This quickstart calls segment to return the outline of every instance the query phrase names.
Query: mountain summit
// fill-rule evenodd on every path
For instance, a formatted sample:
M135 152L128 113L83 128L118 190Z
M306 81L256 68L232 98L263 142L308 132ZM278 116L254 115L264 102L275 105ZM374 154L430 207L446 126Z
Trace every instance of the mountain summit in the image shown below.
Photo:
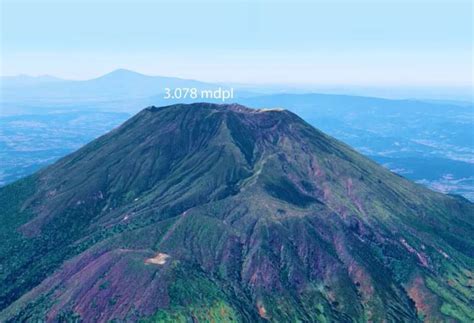
M470 305L473 295L474 206L466 200L433 192L390 172L338 141L313 128L296 115L284 110L252 110L239 105L217 105L201 103L145 109L119 127L34 175L0 189L1 258L0 321L68 321L103 322L111 320L126 321L189 321L360 322L473 321L474 317Z

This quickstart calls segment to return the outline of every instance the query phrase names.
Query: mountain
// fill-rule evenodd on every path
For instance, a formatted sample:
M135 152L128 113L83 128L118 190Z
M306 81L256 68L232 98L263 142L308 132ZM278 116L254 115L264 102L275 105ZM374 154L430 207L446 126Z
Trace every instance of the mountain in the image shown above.
M390 169L412 180L444 193L457 194L474 201L474 142L472 132L472 121L474 117L474 106L443 102L428 102L417 100L393 100L359 96L319 94L315 93L259 95L234 88L235 97L231 101L251 107L282 107L296 113L313 126L348 144L361 153ZM106 112L134 114L144 106L199 102L203 100L165 99L163 93L149 97L138 97L102 99L96 96L61 100L53 97L25 102L27 95L16 100L2 103L0 122L0 185L31 173L40 166L51 163L56 159L41 157L50 155L43 142L31 144L42 139L54 142L51 148L56 150L71 146L70 139L73 145L82 145L95 138L70 136L72 132L83 132L75 123L67 126L64 134L57 129L66 127L64 123L54 124L59 113L69 114L82 112L86 115ZM130 75L128 83L133 87L136 78L155 78L124 70L117 71L99 78L99 84L121 79L120 75ZM24 114L32 122L44 122L44 115L52 116L47 127L36 127L33 132L24 127ZM101 122L91 122L89 127L103 130ZM123 96L130 92L126 85L121 91ZM13 119L21 120L22 127ZM123 121L114 118L117 125ZM97 84L91 88L107 86ZM29 89L22 89L23 93L29 93ZM217 99L213 103L223 102ZM109 86L116 89L120 86Z
M436 193L392 173L306 123L296 115L286 110L256 110L237 105L219 105L201 103L145 109L117 128L39 172L0 189L0 288L0 321L74 321L97 322L116 321L184 322L188 321L359 322L469 322L473 321L474 205L463 198Z
M19 100L35 102L37 104L38 100L46 100L48 104L54 103L75 102L77 105L77 100L86 101L96 101L144 98L156 95L160 93L164 93L166 87L170 88L185 87L201 89L213 89L218 88L218 85L197 81L172 77L154 76L149 76L132 71L123 69L119 69L94 79L86 80L67 80L52 82L29 82L19 83L12 80L2 80L2 100L7 101ZM24 86L17 86L20 84Z
M119 69L97 78L81 82L79 85L89 91L105 91L104 95L109 95L115 98L120 97L143 97L152 96L163 92L166 87L170 88L185 87L202 89L207 88L213 89L219 86L204 82L173 77L155 76L150 76L124 69Z
M474 140L473 131L474 105L459 106L452 103L434 102L426 102L418 100L391 100L378 98L341 95L314 94L279 94L239 99L239 103L252 107L283 107L297 114L312 125L330 135L348 144L359 152L412 180L423 184L433 189L447 193L458 194L474 201Z

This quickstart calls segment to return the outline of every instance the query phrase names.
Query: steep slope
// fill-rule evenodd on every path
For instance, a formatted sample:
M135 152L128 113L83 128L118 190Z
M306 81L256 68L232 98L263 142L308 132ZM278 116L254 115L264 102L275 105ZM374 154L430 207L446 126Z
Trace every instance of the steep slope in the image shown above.
M290 112L277 110L253 110L237 105L214 105L205 103L145 109L121 126L37 174L0 189L0 259L1 263L0 322L42 319L98 321L121 320L181 321L193 319L200 321L320 321L356 322L404 321L472 321L474 236L474 205L460 198L435 193L390 172L315 129Z

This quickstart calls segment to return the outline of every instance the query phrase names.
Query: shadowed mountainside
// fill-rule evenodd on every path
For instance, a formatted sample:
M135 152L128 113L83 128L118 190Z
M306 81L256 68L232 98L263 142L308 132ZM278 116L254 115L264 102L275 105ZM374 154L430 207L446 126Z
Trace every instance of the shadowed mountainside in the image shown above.
M119 127L36 174L0 189L0 264L0 321L15 321L40 319L97 321L120 320L178 321L197 320L361 322L368 321L472 321L474 235L473 204L463 199L433 192L392 173L359 154L344 144L311 127L296 115L284 110L253 110L237 105L199 104L146 108Z

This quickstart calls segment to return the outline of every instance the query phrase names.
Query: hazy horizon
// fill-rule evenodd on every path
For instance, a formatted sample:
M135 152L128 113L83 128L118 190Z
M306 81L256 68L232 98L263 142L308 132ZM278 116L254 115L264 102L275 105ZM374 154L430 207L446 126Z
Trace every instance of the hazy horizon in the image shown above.
M13 86L52 83L64 81L83 82L91 81L102 78L106 76L113 75L115 79L120 78L126 81L125 75L140 75L144 77L152 77L188 80L235 87L241 91L261 91L262 94L269 93L315 93L345 95L366 96L393 99L449 100L463 102L473 102L474 92L472 86L406 86L374 85L332 84L277 83L235 83L223 81L208 81L195 78L187 78L174 75L153 75L146 73L123 68L117 68L104 74L96 75L94 77L85 79L71 79L61 78L55 75L50 74L36 75L20 74L14 75L0 75L4 82L5 79L14 80ZM38 81L33 83L23 83L26 79L36 81ZM158 92L163 89L157 89Z
M472 87L472 2L463 0L449 1L358 1L299 1L298 5L288 1L232 1L224 3L209 1L197 4L189 1L147 1L73 0L65 2L50 0L2 0L1 75L40 75L49 74L66 79L90 79L107 73L119 67L150 75L166 75L212 82L224 82L258 84L340 85L398 87Z

